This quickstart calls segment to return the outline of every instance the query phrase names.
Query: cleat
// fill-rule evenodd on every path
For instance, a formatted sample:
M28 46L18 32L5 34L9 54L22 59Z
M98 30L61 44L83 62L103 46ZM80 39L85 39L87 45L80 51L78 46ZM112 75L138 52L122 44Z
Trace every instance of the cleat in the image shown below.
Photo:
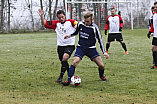
M129 54L128 51L125 51L125 54Z
M60 82L58 83L62 82L62 77L60 75L59 78L54 82Z
M104 76L100 78L104 81L108 81L106 77L105 79L105 76Z
M67 86L71 83L68 81L64 81L66 82L63 82L61 83L65 86Z
M157 69L157 67L155 66L154 66L149 69Z
M107 49L105 52L108 53Z

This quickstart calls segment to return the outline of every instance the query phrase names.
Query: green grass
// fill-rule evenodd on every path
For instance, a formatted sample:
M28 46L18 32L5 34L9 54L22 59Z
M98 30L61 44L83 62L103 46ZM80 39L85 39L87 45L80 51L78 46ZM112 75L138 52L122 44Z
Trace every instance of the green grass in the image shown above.
M57 53L56 48L56 33L36 33L14 34L1 34L0 37L0 104L66 104L115 104L119 103L124 104L155 104L157 101L157 81L156 83L157 75L157 70L153 70L149 69L153 64L152 63L151 40L146 37L148 30L146 29L136 29L132 30L123 30L123 37L128 49L129 55L125 55L120 43L116 42L111 43L111 46L109 50L110 59L103 59L105 66L105 74L109 81L108 82L104 82L99 79L99 76L97 66L86 57L85 56L76 69L75 75L81 76L82 81L80 85L76 87L72 85L67 86L63 86L55 81L58 77L60 72L60 64ZM105 45L107 36L103 35L103 40ZM97 43L97 49L102 57L102 55L98 44ZM66 73L63 80L67 80L67 75ZM72 56L69 61L70 65L72 61Z

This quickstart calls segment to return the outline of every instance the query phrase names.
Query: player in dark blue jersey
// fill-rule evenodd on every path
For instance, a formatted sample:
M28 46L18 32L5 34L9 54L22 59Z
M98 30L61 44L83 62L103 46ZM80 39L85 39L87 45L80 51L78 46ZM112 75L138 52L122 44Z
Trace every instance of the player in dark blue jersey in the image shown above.
M96 40L98 40L102 52L104 57L107 59L109 58L109 56L105 51L100 31L96 24L95 24L92 22L93 18L93 14L90 12L89 12L84 15L84 22L80 22L77 24L77 28L75 32L74 33L69 35L65 35L65 39L69 38L78 34L79 32L79 39L77 48L75 52L72 64L70 68L69 67L68 80L64 82L61 83L66 86L70 84L71 78L74 75L76 66L77 66L82 59L85 54L87 56L98 65L99 73L100 78L104 81L108 81L107 80L104 75L104 65L102 60L99 54L96 49Z

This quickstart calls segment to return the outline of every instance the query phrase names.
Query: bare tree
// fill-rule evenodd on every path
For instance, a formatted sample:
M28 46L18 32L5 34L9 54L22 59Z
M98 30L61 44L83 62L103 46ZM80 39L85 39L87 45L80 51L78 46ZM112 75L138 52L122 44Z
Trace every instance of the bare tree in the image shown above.
M8 29L10 29L10 13L11 15L10 11L11 7L10 6L10 0L7 0L8 4Z
M57 19L56 18L56 13L58 2L58 0L56 0L55 4L55 8L53 12L53 20Z
M42 0L40 0L40 7L43 11L43 4ZM42 29L44 29L44 25L42 25L43 24L41 20L41 28Z
M32 0L31 0L31 4L29 1L30 0L26 1L28 0L25 0L29 10L31 15L31 19L32 27L32 33L34 29L34 22L32 9Z
M50 20L52 20L52 16L51 9L52 0L49 0L49 12ZM55 0L57 1L59 0Z
M0 25L0 30L3 30L4 22L4 13L3 15L4 11L4 4L5 0L1 0L1 4L0 8L1 6L0 11L1 9L0 14L1 14L0 17L0 21L1 27Z

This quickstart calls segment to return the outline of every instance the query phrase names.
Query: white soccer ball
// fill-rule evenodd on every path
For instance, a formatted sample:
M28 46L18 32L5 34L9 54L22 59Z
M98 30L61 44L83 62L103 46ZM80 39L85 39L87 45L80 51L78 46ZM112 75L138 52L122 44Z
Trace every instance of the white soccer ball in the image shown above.
M78 76L72 76L71 79L71 84L72 84L76 86L78 86L81 82L81 78Z

